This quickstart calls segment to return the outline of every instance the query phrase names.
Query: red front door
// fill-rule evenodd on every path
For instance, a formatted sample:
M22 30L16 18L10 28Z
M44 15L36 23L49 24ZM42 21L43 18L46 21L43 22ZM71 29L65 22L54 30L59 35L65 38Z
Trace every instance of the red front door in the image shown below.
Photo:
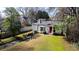
M53 32L52 31L52 27L49 27L49 33Z

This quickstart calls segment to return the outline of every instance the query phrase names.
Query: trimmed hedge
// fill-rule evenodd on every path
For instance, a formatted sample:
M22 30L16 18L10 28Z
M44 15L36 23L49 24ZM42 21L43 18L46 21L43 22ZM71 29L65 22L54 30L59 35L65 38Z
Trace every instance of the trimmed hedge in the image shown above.
M17 39L13 38L15 37L11 37L9 38L1 39L0 45L1 43L1 45L4 44L11 42Z

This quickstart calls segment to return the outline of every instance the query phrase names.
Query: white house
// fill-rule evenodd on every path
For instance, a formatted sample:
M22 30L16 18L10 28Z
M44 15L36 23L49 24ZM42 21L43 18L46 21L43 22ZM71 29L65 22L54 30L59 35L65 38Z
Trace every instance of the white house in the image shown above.
M41 33L45 32L49 34L53 34L53 21L49 20L51 21L46 21L46 19L39 19L37 22L32 24L32 29L34 33L36 31Z

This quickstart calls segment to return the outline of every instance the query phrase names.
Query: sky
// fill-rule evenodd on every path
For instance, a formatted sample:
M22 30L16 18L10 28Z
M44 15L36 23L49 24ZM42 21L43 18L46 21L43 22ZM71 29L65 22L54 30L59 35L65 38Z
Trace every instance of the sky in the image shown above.
M39 9L42 10L46 10L44 11L48 12L49 16L54 16L56 11L56 8L54 9L55 10L49 13L47 9L49 8L47 7L44 8L43 6L42 8ZM3 18L4 16L5 18L5 14L3 12L5 9L5 7L0 7L0 12Z
M4 7L0 7L0 13L2 17L5 17L5 14L2 12L6 9Z
M5 7L0 7L0 11L5 10Z

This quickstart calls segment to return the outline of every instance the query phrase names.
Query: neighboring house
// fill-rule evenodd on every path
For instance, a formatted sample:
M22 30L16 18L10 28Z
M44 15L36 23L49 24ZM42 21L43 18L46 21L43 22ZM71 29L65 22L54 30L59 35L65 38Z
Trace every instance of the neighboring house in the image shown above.
M32 24L32 28L33 32L38 31L36 32L44 33L45 32L49 34L53 34L53 21L49 20L51 21L46 21L46 19L38 19L38 21L37 22Z
M24 16L20 16L20 20L22 28L26 26L27 22L26 21L23 17Z
M21 16L20 15L20 20L22 28L20 30L21 32L26 31L32 30L32 26L27 26L29 25L28 18L29 17Z

